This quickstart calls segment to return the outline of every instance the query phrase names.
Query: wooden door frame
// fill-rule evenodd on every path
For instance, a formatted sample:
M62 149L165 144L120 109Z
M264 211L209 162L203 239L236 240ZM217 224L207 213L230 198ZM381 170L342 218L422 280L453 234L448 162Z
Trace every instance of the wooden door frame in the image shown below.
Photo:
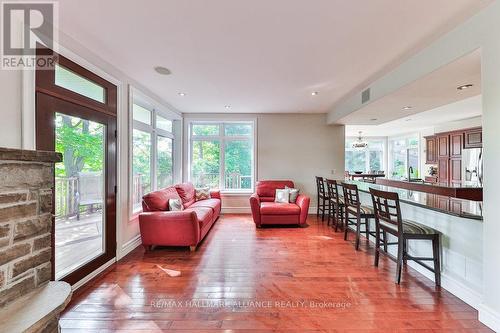
M104 221L105 239L104 253L61 279L73 285L112 259L116 257L116 218L117 150L117 86L103 79L68 59L45 48L37 48L37 56L45 56L49 53L56 56L60 65L69 69L77 74L98 84L105 88L105 102L101 103L69 90L55 85L55 69L37 69L35 77L35 106L36 150L55 151L55 114L59 109L62 113L101 123L106 125L105 154L105 178L106 182L105 191L105 217ZM53 217L52 230L52 280L55 280L55 221ZM53 215L55 212L55 189L53 189Z

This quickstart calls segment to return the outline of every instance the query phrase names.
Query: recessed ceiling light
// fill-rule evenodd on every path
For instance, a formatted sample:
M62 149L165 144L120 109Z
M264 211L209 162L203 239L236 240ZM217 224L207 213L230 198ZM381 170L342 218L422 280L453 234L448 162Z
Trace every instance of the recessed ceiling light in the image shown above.
M473 87L473 84L464 84L466 85L462 85L458 87L457 86L457 90L465 90L469 88Z
M168 68L160 66L156 66L155 68L154 66L154 70L159 74L164 75L170 75L171 73L171 72Z
M409 110L413 108L412 106L406 106L401 109L403 110Z
M182 97L186 96L186 93L182 92L179 92L178 95Z
M373 121L377 121L379 119L375 118L373 118L369 120Z
M224 108L229 109L232 107L229 105L225 105Z
M315 96L319 94L319 92L318 91L314 91L310 93L312 94L310 95Z
M408 121L406 122L413 120L409 118L404 121Z

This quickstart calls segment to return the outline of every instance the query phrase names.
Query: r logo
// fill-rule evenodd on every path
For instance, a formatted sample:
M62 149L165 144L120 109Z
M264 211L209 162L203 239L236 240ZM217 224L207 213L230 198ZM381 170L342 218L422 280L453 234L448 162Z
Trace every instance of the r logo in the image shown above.
M36 47L37 42L42 44L51 49L54 47L54 3L46 2L2 2L2 56L24 56L35 55Z

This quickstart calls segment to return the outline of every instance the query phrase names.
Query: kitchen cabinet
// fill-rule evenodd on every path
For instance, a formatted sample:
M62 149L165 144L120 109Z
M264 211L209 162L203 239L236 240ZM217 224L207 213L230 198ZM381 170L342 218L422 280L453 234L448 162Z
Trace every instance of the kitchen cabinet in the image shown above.
M426 141L426 164L436 164L437 162L437 139L434 135L429 137L425 137Z
M449 158L449 135L447 134L445 135L441 135L437 136L437 143L438 159L447 158Z
M450 158L461 158L462 154L463 143L463 139L464 137L463 132L456 132L458 133L454 133L450 134L449 138L450 142L449 153Z
M449 159L450 158L447 157L443 158L439 158L438 163L438 183L443 184L448 184L449 182Z
M462 159L460 158L454 158L449 160L449 181L452 187L453 186L457 186L461 184L462 182Z
M475 148L482 148L482 128L474 128L472 129L466 130L464 134L464 149Z

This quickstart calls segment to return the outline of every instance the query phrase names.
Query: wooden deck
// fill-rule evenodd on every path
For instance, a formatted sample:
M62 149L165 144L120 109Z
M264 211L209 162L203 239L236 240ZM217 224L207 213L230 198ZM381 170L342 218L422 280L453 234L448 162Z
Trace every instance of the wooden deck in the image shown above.
M55 263L56 279L63 276L73 268L83 262L87 262L102 252L102 244L101 231L103 230L101 212L81 216L80 221L75 218L65 219L56 219L55 234Z
M74 297L60 321L63 332L271 332L492 332L477 320L478 312L447 291L435 287L432 282L410 268L404 271L401 285L394 284L395 263L382 256L379 269L373 266L373 248L362 242L361 251L355 252L352 241L344 241L341 233L334 233L331 228L311 217L308 228L272 228L256 229L249 215L227 215L218 220L196 253L186 248L159 248L152 252L145 253L143 248L139 247L113 267L107 274L96 280ZM169 270L180 271L180 276L174 278Z

